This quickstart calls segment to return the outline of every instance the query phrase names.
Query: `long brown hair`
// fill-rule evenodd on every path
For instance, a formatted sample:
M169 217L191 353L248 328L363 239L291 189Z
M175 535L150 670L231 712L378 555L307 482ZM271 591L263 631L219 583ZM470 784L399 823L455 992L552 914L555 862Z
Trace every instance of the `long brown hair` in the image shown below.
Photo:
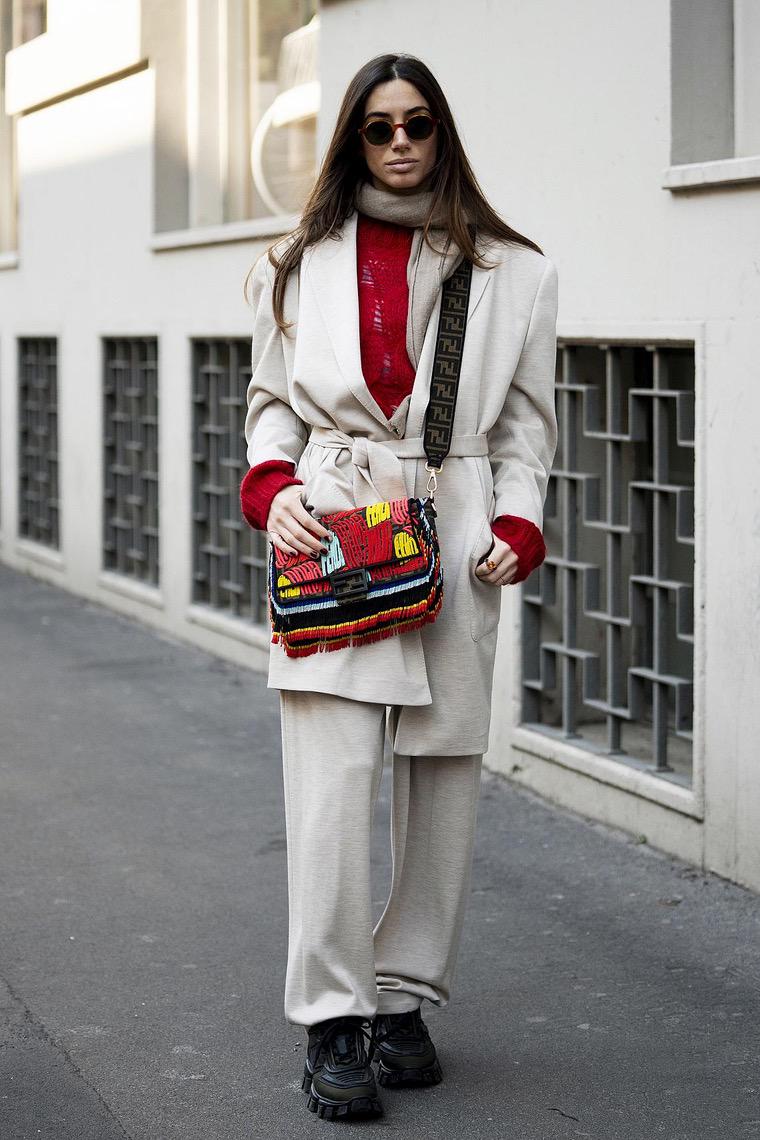
M450 107L438 82L426 64L416 57L405 54L385 54L373 58L363 65L350 81L339 111L335 128L313 189L305 205L299 225L289 234L286 248L278 255L275 251L282 238L265 250L274 268L273 311L278 326L284 331L289 327L284 318L284 294L288 277L299 265L306 248L328 237L338 237L344 221L353 210L355 189L369 177L357 130L363 123L366 100L377 85L396 79L407 80L421 92L438 122L436 161L430 176L429 188L433 195L430 214L423 228L425 240L431 245L429 235L430 221L439 209L445 218L444 227L465 256L482 268L492 268L494 264L484 261L477 247L477 236L493 238L526 246L543 253L535 242L512 229L489 204L474 174L459 137ZM244 290L253 272L253 267L246 277Z

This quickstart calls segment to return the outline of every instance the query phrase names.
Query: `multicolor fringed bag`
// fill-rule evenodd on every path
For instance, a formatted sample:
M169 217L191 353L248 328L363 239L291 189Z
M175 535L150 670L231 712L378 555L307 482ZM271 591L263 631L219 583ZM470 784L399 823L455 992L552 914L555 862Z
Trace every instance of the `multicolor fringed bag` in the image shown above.
M276 549L272 560L270 600L274 642L281 641L288 656L304 656L320 650L334 650L350 645L364 644L418 627L436 618L442 601L442 575L432 501L411 498L377 502L367 507L324 515L319 519L330 531L329 550L323 555L288 555Z
M430 474L427 497L400 498L321 516L319 520L330 532L327 550L322 555L288 554L270 544L268 596L273 643L281 643L288 657L298 657L365 644L420 627L437 619L442 604L443 580L434 501L437 473L450 449L473 265L466 259L444 283L424 435L426 469Z

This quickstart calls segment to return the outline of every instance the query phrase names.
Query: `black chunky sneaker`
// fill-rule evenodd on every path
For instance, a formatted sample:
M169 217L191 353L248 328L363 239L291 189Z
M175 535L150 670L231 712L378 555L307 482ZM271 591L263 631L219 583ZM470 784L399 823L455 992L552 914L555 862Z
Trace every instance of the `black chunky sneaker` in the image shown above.
M418 1008L412 1011L396 1014L377 1014L373 1026L376 1056L379 1062L378 1079L381 1086L404 1087L438 1084L444 1076L426 1026Z
M308 1044L302 1087L308 1094L308 1109L323 1118L342 1121L383 1114L375 1078L371 1067L372 1047L367 1051L364 1038L370 1034L363 1027L366 1020L356 1015L325 1020L308 1028Z

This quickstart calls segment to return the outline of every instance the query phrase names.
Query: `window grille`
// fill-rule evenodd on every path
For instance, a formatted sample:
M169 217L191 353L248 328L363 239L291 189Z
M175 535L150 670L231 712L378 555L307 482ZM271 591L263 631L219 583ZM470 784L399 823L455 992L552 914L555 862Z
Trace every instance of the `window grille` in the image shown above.
M560 434L544 512L548 557L523 588L523 723L687 785L690 781L693 713L694 444L694 349L671 346L559 343L557 362L557 411Z
M104 338L104 567L120 574L151 584L158 584L159 574L158 435L158 400L157 339L147 338Z
M232 615L260 624L267 621L267 554L265 534L253 531L243 519L240 507L240 483L248 468L245 453L244 426L247 407L246 392L251 375L251 339L205 339L193 341L193 482L194 554L193 595L195 600Z
M59 547L58 433L57 420L57 341L53 338L25 338L18 341L19 406L19 535L53 548Z

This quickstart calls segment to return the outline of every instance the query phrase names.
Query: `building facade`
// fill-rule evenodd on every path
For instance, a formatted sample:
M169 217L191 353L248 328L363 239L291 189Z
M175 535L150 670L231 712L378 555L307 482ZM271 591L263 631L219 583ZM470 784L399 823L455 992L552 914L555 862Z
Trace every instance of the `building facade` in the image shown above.
M246 465L242 426L250 367L250 315L242 283L259 250L294 224L350 74L374 53L401 49L423 56L443 82L485 192L512 226L534 238L559 266L557 388L560 441L546 505L547 561L523 586L503 590L489 765L527 788L722 875L760 890L760 601L760 498L758 494L760 391L756 347L760 331L760 12L754 0L648 0L637 5L473 0L466 10L445 0L85 0L0 0L0 559L255 669L267 666L266 545L240 519L237 490Z

